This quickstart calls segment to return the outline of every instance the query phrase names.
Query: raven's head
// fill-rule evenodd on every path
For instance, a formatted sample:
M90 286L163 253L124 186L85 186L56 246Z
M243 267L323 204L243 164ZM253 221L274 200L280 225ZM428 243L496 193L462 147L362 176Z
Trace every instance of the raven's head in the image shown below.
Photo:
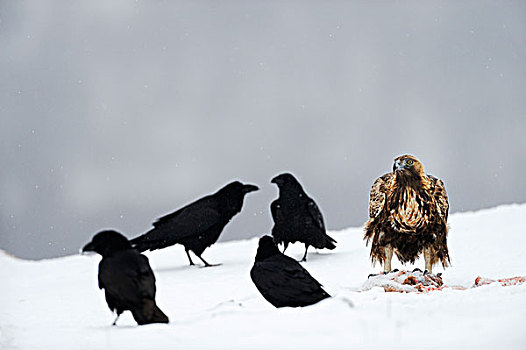
M249 184L243 184L239 181L235 181L228 184L217 191L217 192L211 196L220 203L220 209L228 220L241 211L244 201L245 195L251 192L259 190L257 186Z
M283 173L279 175L278 175L271 180L271 184L272 183L276 184L280 188L284 186L295 186L300 185L298 181L292 174L288 173Z
M403 155L398 157L394 160L393 169L393 173L402 173L415 175L420 176L424 174L423 166L414 156L408 155Z
M257 253L255 259L256 262L264 260L267 258L281 253L277 247L272 237L267 235L264 236L259 239L259 245L257 251Z
M121 234L115 231L111 230L107 230L97 233L92 239L92 241L85 245L82 249L82 253L91 252L95 252L103 256L106 256L116 251L130 249L131 246L127 238Z
M238 193L244 195L251 192L259 190L257 186L249 184L242 184L241 182L237 181L233 181L225 186L217 192L221 191L227 193Z

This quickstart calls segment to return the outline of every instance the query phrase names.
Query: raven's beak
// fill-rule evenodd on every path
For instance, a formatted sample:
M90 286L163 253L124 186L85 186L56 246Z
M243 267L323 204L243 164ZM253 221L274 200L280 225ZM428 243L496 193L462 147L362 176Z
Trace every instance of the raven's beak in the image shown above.
M259 190L259 188L257 186L248 184L249 185L244 185L244 192L247 193Z
M81 249L80 253L83 254L91 252L95 252L95 248L93 243L91 242L87 244Z

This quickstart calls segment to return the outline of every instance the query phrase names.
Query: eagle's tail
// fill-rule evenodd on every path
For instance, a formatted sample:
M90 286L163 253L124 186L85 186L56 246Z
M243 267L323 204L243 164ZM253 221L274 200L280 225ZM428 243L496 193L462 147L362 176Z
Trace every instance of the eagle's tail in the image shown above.
M451 261L447 244L446 237L447 236L443 235L440 240L430 247L432 253L431 262L433 265L441 261L443 268L449 267L451 265Z
M386 259L385 249L382 246L379 241L379 237L378 232L374 218L370 218L365 225L365 231L364 238L367 247L371 241L371 247L370 256L373 266L378 262L383 264Z

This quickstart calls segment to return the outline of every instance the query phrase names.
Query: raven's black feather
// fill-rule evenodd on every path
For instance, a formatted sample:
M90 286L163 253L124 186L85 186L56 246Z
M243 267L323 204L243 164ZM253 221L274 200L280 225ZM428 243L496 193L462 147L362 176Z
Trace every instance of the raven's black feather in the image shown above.
M287 245L298 241L304 243L306 248L304 259L305 260L308 247L312 246L319 249L325 248L334 250L336 241L327 235L322 214L320 210L312 198L307 195L298 181L290 173L285 173L273 178L271 182L275 183L279 188L279 197L275 201L271 203L271 212L274 222L274 226L272 230L272 235L276 243L283 243L286 249Z
M161 249L176 244L184 245L186 251L192 251L208 265L201 256L205 249L217 241L223 229L234 216L241 211L245 194L259 189L253 185L244 185L236 180L222 188L215 193L204 197L172 213L158 219L153 224L154 228L131 241L132 246L140 251ZM191 265L193 263L188 255Z
M98 279L99 288L105 290L105 295L108 307L119 315L126 310L131 311L136 322L140 325L152 323L168 323L168 318L158 307L155 302L156 287L154 275L147 258L132 247L126 238L118 232L112 231L103 231L94 236L92 241L84 247L83 251L94 251L102 255L102 259L99 264Z
M330 296L322 287L320 283L316 280L295 260L283 254L278 250L270 236L264 236L260 240L255 262L250 272L251 279L266 300L276 307L300 307L314 304Z

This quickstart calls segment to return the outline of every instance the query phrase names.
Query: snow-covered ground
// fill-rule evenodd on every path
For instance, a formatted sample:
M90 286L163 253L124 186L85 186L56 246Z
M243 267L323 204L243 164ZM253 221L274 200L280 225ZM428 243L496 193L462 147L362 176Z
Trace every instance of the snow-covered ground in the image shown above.
M182 246L177 246L147 254L157 278L157 303L171 319L169 324L138 327L128 311L121 317L116 328L111 326L114 316L107 308L102 291L98 290L96 275L100 256L75 256L34 262L18 260L0 252L0 349L162 349L213 348L324 348L457 349L475 348L502 349L526 349L526 284L506 287L494 284L467 290L447 289L427 294L385 293L382 288L360 291L369 273L380 270L371 266L360 228L352 228L329 234L339 242L335 251L312 252L304 265L334 297L309 307L276 309L263 299L250 280L249 273L257 247L257 239L217 244L205 251L204 257L211 263L222 262L222 266L210 268L189 267ZM444 284L470 287L478 275L493 278L526 275L526 204L503 206L481 211L451 215L449 243L453 266L443 271ZM302 245L296 244L286 252L299 259L303 251ZM394 260L392 268L401 268L400 264ZM424 267L421 259L415 266Z

